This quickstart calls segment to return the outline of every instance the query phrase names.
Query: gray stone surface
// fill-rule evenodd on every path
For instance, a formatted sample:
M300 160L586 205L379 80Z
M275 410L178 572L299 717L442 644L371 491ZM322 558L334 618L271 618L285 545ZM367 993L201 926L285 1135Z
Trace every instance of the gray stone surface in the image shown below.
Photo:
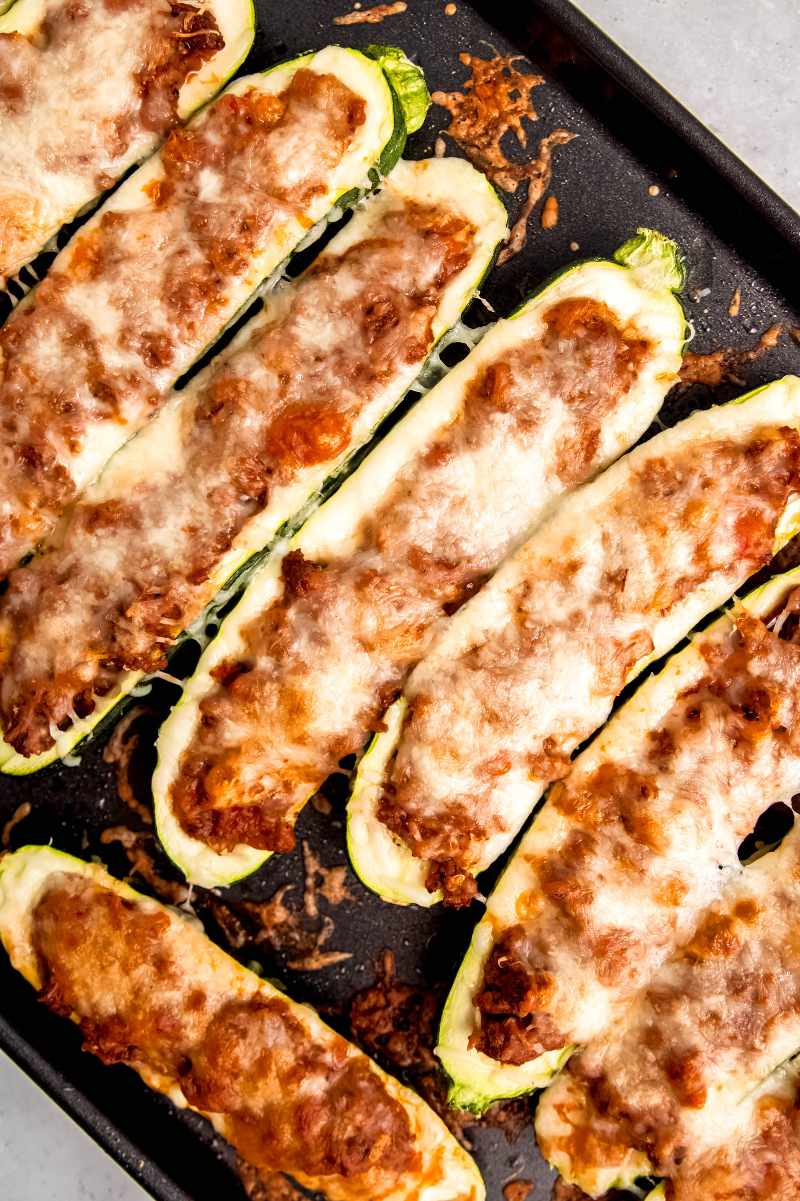
M146 1193L125 1173L6 1058L0 1055L0 1198L4 1201L146 1201Z
M800 83L798 79L800 35L800 6L796 0L581 0L581 7L795 206L800 207ZM0 1197L5 1201L144 1201L145 1194L8 1061L0 1056Z
M800 4L795 0L577 0L577 5L691 110L793 206L800 209Z

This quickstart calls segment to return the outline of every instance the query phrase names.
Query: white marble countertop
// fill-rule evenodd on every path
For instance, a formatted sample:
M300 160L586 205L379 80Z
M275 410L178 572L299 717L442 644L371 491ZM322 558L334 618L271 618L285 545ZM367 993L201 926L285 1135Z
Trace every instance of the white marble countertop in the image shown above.
M580 0L579 6L600 25L792 204L800 208L800 81L797 68L800 39L800 6L793 0L633 0ZM145 1194L47 1098L7 1060L0 1056L0 1198L4 1201L144 1201Z

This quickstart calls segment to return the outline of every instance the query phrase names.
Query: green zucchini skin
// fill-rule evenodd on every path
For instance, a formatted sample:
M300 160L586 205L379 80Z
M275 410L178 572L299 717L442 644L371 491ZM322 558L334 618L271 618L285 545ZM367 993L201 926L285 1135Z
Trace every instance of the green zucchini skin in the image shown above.
M282 991L232 958L208 939L196 919L140 893L110 876L100 864L90 863L49 846L27 846L0 859L0 940L13 966L34 989L42 989L41 969L32 937L32 916L51 879L66 875L80 877L151 913L160 911L168 921L167 929L186 946L189 973L196 964L205 979L213 980L227 1001L280 1002L280 1009L295 1026L296 1036L305 1036L307 1046L321 1048L323 1054L334 1049L341 1055L342 1038L308 1005L295 1002ZM384 1176L373 1179L381 1198L396 1197L398 1201L420 1201L421 1197L456 1198L460 1201L485 1201L485 1188L476 1163L422 1098L388 1074L352 1044L347 1053L368 1062L387 1095L404 1110L420 1166L391 1181ZM314 1191L324 1187L332 1198L365 1197L371 1180L356 1177L351 1190L346 1176L312 1177L299 1176L299 1182ZM182 1107L185 1103L178 1078L149 1066L145 1063L141 1070L134 1066L149 1087L167 1096ZM204 1113L225 1139L225 1114ZM110 961L114 955L114 946L107 948ZM282 1082L279 1076L274 1085L280 1090Z
M449 1099L452 1106L480 1113L497 1100L546 1087L576 1048L570 1045L547 1053L521 1066L504 1065L467 1045L479 1019L472 999L481 985L485 964L495 942L497 929L509 925L507 914L513 909L516 897L530 885L529 877L525 873L525 858L537 821L535 817L506 866L487 904L486 913L476 925L470 944L449 994L442 1016L436 1052L451 1080ZM668 685L675 678L678 691L686 659L697 653L691 645L672 654L658 674L648 678L617 712L606 727L604 736L625 740L626 717L647 704L650 692ZM746 596L742 603L756 615L771 612L800 582L800 569L795 569L769 581ZM795 419L800 425L800 380L789 377L731 403L736 405L772 390L777 401L781 400L788 385L794 395ZM797 532L798 510L796 506L787 513L786 524L775 541L781 546ZM776 412L781 413L783 406L776 403ZM787 396L786 411L790 408Z
M213 641L205 651L192 677L186 682L183 695L162 728L157 743L158 762L153 781L154 808L157 831L164 848L188 880L213 887L227 885L256 871L270 857L269 853L242 846L227 854L217 854L183 832L172 813L169 797L170 782L191 733L198 705L213 681L208 673L216 657L225 655L229 639L235 639L238 625L269 602L286 545L283 541L262 560L256 572L249 575L249 583L239 604L228 616ZM448 194L461 198L455 208L480 217L482 242L449 304L447 317L435 323L429 361L438 343L473 297L492 262L506 229L505 209L496 192L484 177L460 160L433 160L448 165L443 169L454 176ZM418 404L394 428L389 436L394 438L418 409ZM365 471L374 456L368 454L361 465ZM348 478L347 487L359 476L354 471ZM382 442L373 452L380 455Z
M355 207L364 196L374 192L399 161L406 141L405 109L390 77L384 71L381 59L389 55L394 66L401 66L406 79L405 88L414 112L418 117L423 101L420 94L428 95L422 72L409 63L402 51L382 47L380 57L347 48L347 53L379 65L388 92L393 122L390 134L381 150L378 162L370 169L369 177L335 197L332 212L337 217L343 209ZM0 738L0 774L26 775L43 769L71 754L80 743L104 729L119 716L120 706L143 678L141 674L130 672L121 677L119 689L105 698L90 715L71 726L52 749L37 756L26 757L18 754ZM274 532L272 540L288 536L295 530L305 514L338 484L352 466L352 457L339 466L317 495L309 498L301 512L293 515ZM220 588L228 592L236 585L243 586L245 578L255 570L265 553L265 548L258 548L233 568L227 578L220 581ZM314 56L307 54L270 68L264 75L307 61ZM252 301L251 295L218 334L218 340ZM209 614L207 610L193 628L202 628ZM291 258L291 254L278 269L282 274ZM218 601L212 601L209 610L218 605ZM323 222L316 231L322 233ZM213 348L213 342L202 354Z
M365 48L364 54L378 62L388 79L402 109L405 128L410 135L422 127L431 104L431 97L422 71L410 61L402 50L396 47L380 45L370 45Z
M395 904L429 906L440 900L439 894L429 892L425 884L425 866L378 821L376 813L377 799L402 730L405 703L401 695L385 716L386 729L373 737L358 765L348 808L347 835L350 863L364 884L384 900ZM518 306L507 319L510 323L538 307L542 300L570 283L582 293L581 276L587 276L587 293L602 287L602 278L591 279L598 266L608 273L609 289L624 272L632 287L640 288L642 309L664 310L664 358L679 358L686 335L685 316L675 292L683 285L684 271L680 251L676 244L656 231L641 228L614 253L613 260L589 259L556 272ZM619 441L618 455L629 448L655 417L667 389L667 384L641 399L641 410ZM491 328L484 338L492 339Z

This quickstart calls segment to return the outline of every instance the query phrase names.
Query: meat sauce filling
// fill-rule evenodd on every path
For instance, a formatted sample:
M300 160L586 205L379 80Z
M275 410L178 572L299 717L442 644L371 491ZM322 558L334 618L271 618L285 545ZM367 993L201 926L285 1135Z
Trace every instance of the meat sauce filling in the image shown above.
M182 423L181 443L165 470L144 462L134 482L122 451L119 488L114 486L114 463L106 473L104 488L113 494L94 503L91 494L72 511L52 550L12 574L0 607L0 711L6 740L24 755L51 747L56 729L89 712L125 670L154 671L164 666L169 645L202 611L216 589L211 581L237 536L281 488L289 486L311 467L335 461L352 441L354 424L398 374L422 366L432 341L432 323L446 285L468 261L474 231L467 223L434 207L397 201L389 204L372 232L338 256L327 255L275 304L275 312L211 377Z
M179 0L46 0L41 28L30 38L14 33L0 33L0 130L4 151L0 172L0 274L34 254L52 221L48 213L77 191L77 203L111 187L131 155L143 154L178 123L177 103L181 86L225 45L212 12L201 5ZM62 108L65 95L71 98L68 121ZM99 80L98 63L106 79Z
M651 651L654 625L706 580L744 579L771 558L777 522L800 483L800 437L792 428L764 428L743 442L709 438L667 457L647 457L623 489L603 502L583 531L565 534L557 555L537 551L535 539L519 555L519 568L489 632L446 661L434 655L421 665L408 686L409 710L378 816L417 856L430 861L429 888L443 887L450 903L465 903L476 891L471 874L489 840L508 829L505 814L521 791L527 796L533 779L543 786L567 774L572 751L603 722L635 663Z
M88 480L80 456L99 438L110 454L152 415L173 382L214 338L229 317L250 264L282 225L301 220L313 196L324 194L326 177L348 148L365 117L365 103L336 78L300 68L282 93L268 94L256 89L221 98L198 124L173 132L162 151L163 175L147 186L155 207L106 210L98 225L79 233L32 296L32 302L20 307L0 330L0 570L4 575L54 524L59 514ZM298 163L296 147L302 139L302 161Z
M172 792L173 807L185 829L218 851L242 844L279 851L291 848L294 814L344 756L359 750L429 644L436 623L454 612L478 587L525 530L530 511L530 475L535 468L553 479L553 493L586 476L597 459L600 423L630 386L650 347L632 328L619 329L609 309L589 299L556 302L545 314L542 335L497 362L482 366L468 385L462 411L417 460L406 467L354 538L358 548L328 562L311 562L295 551L283 563L284 596L244 632L246 647L238 659L217 669L218 686L202 703L200 724ZM505 463L503 477L496 476L498 457ZM263 738L264 731L280 731L280 737Z
M175 1081L190 1104L223 1119L225 1136L246 1160L259 1169L299 1172L308 1176L352 1178L374 1170L398 1176L419 1167L409 1120L401 1105L390 1095L367 1059L330 1030L322 1041L304 1028L281 998L244 994L239 979L195 954L166 912L130 901L93 882L67 873L51 878L32 915L32 936L42 982L41 1001L58 1014L77 1017L87 1049L107 1063L124 1063L148 1075Z
M641 987L676 946L690 936L700 912L717 895L726 873L738 869L738 847L765 808L765 796L792 795L800 769L800 663L796 621L787 621L773 630L739 610L733 629L721 639L700 643L704 660L697 674L643 738L642 749L627 760L605 759L585 772L578 769L553 789L547 804L570 823L566 831L529 855L531 888L516 906L523 920L500 934L488 959L476 1001L481 1026L472 1036L473 1045L503 1063L522 1064L546 1051L589 1039L600 1030L576 1027L570 1020L592 991L603 991L617 1009ZM696 1066L690 1055L668 1066L676 1088L690 1088ZM667 1039L667 1002L662 1003L658 1021ZM627 925L619 921L621 911L632 915ZM657 1049L649 1040L655 1063Z

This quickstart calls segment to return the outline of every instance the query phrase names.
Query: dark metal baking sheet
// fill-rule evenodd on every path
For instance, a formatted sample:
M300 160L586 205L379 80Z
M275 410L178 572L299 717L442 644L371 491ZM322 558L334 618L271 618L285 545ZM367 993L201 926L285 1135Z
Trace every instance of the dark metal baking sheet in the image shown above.
M377 40L399 44L424 66L432 89L453 89L466 77L458 53L522 52L547 79L536 95L541 119L531 132L536 138L561 125L579 135L558 153L552 186L561 206L558 226L543 233L534 219L532 239L523 253L492 274L483 292L499 313L510 311L524 293L576 256L570 244L580 245L579 255L607 255L640 224L653 225L679 240L690 265L685 309L697 333L693 349L749 348L765 328L777 322L800 326L800 219L705 129L565 0L540 0L532 4L479 0L471 6L458 0L455 15L446 15L444 0L408 0L407 11L379 25L335 26L332 19L347 9L347 0L310 0L303 4L256 0L259 35L245 71L333 40L360 46ZM0 1046L20 1064L159 1201L213 1201L244 1196L230 1157L202 1120L177 1112L122 1067L106 1068L80 1050L79 1034L35 1004L30 990L1 957L0 962ZM317 972L291 972L283 954L247 948L244 958L256 958L299 999L309 999L345 1029L342 1013L352 994L372 981L381 951L388 946L396 952L397 978L428 987L451 979L477 914L395 908L368 894L350 874L347 883L356 899L336 907L331 948L354 952L351 960ZM117 794L114 767L103 760L104 736L83 751L79 767L60 766L28 779L0 778L0 826L27 800L33 813L13 831L12 845L51 840L61 848L103 858L118 875L129 866L120 848L100 843L101 831L117 824L136 824ZM469 1131L492 1201L503 1201L503 1184L515 1177L534 1182L529 1201L545 1201L553 1178L536 1151L529 1120L513 1144L493 1126ZM799 347L788 337L775 349L741 367L742 385L686 391L667 402L667 420L800 367ZM326 866L346 862L340 803L328 818L309 805L298 829ZM277 857L257 875L229 891L234 898L265 899L285 882L302 894L303 870L300 849L291 856ZM447 114L435 107L422 131L410 141L411 157L429 155ZM147 701L159 715L165 713L175 692L160 682ZM153 752L145 732L135 768L145 781ZM739 317L728 315L729 299L737 285L743 295Z

